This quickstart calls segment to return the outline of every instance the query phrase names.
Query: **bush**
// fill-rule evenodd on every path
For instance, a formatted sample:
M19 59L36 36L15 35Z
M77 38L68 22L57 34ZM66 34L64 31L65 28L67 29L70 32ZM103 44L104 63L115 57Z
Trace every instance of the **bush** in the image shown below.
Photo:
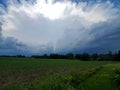
M120 89L120 69L116 69L115 72L114 80L118 83L117 84L119 87Z

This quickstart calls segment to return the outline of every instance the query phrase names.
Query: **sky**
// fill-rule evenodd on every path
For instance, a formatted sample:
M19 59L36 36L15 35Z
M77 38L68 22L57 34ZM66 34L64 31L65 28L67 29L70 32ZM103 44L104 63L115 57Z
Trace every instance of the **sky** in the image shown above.
M65 54L70 52L75 53L81 53L85 52L92 53L105 53L109 51L115 52L120 49L120 0L0 0L0 55L31 55L57 53L61 54Z

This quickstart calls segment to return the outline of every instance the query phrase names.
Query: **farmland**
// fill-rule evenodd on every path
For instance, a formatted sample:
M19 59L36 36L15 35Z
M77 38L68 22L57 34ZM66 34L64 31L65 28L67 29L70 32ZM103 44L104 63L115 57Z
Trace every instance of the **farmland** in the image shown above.
M60 59L43 59L27 58L7 57L0 57L0 90L103 90L119 90L120 83L119 82L119 76L115 73L117 69L118 73L120 70L120 64L119 62L107 61L87 61Z

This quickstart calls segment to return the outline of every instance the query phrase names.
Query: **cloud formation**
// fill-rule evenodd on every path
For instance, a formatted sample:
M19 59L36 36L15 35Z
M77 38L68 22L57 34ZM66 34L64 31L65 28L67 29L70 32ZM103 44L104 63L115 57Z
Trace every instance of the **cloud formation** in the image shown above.
M12 52L17 52L20 51L21 53L32 54L56 53L65 53L72 52L76 53L83 52L105 52L109 50L115 51L116 50L120 49L120 42L119 44L120 38L120 8L116 7L115 6L112 2L108 1L104 2L104 3L99 1L94 3L88 2L82 2L82 1L78 3L70 1L71 0L62 0L58 1L52 0L36 0L34 3L33 0L28 1L20 0L20 2L15 1L13 0L9 0L7 3L7 9L3 8L5 7L0 6L0 16L1 20L0 21L1 22L0 29L1 27L0 34L0 41L4 40L4 44L0 44L0 53L5 52L6 52L4 48L5 46L10 48ZM16 48L19 48L18 51L16 51Z

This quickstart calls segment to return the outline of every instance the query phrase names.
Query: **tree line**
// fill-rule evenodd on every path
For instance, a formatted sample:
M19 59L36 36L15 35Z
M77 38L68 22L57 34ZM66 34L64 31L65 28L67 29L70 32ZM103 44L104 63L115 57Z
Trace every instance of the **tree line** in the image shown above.
M30 57L34 58L49 59L74 59L86 61L120 61L120 49L118 52L114 53L113 54L110 50L108 53L104 54L93 53L93 54L86 53L82 53L78 54L68 53L63 55L59 54L51 54L47 55L49 54L39 55L33 55ZM24 58L27 56L21 55L12 56L6 55L2 55L4 56L0 56L1 57L19 57Z
M93 61L91 60L96 61L120 61L120 49L118 52L114 53L113 54L110 50L108 53L104 54L100 54L96 53L92 54L87 53L77 54L70 53L63 55L58 54L54 54L46 55L48 54L40 55L36 55L30 56L34 58L38 58L53 59L77 59L78 60L91 61L89 60Z

